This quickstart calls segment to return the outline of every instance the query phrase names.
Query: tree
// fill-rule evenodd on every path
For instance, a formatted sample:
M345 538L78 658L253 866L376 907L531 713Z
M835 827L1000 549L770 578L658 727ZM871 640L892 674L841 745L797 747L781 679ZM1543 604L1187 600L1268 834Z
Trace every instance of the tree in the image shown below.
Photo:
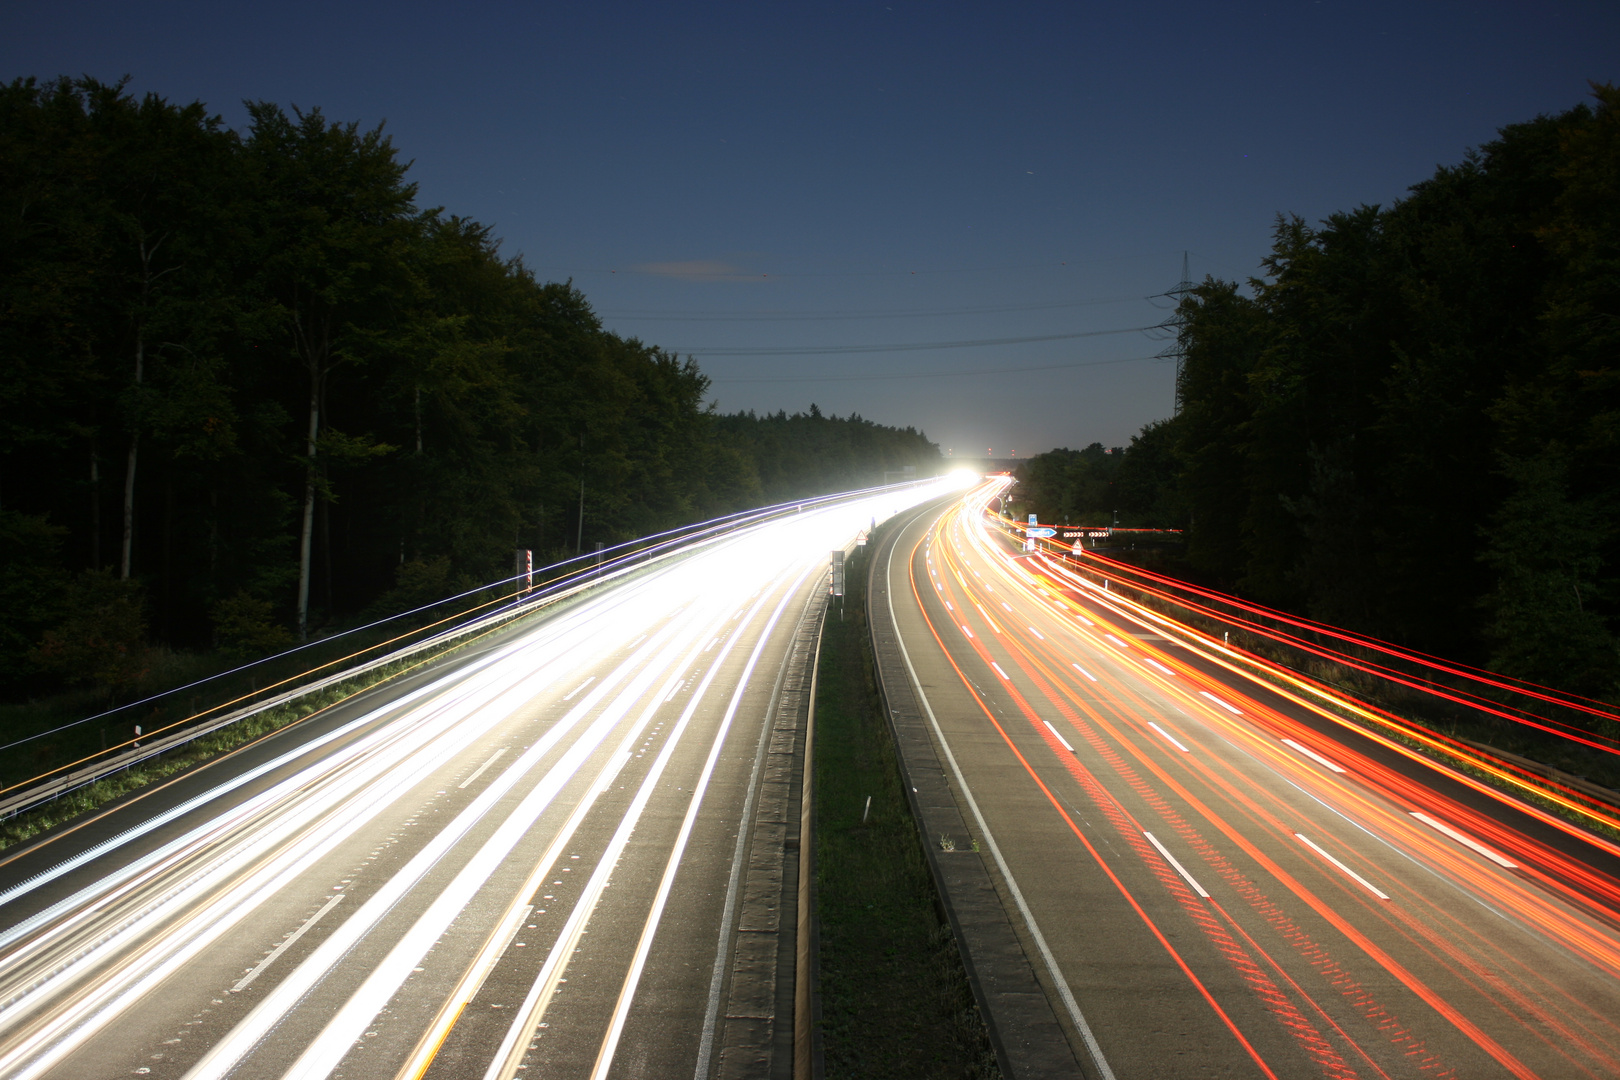
M306 379L306 424L301 462L304 477L296 614L299 637L307 637L312 554L317 498L325 495L322 448L334 449L333 439L323 440L322 420L330 375L341 364L363 360L367 342L360 328L391 309L396 312L417 295L418 283L409 261L424 219L414 207L415 185L404 182L405 169L380 127L362 134L357 124L328 123L318 108L306 113L295 109L292 118L272 103L256 102L248 105L252 123L245 150L263 217L258 241L262 290L278 308L287 342ZM340 444L352 454L370 449L364 439Z

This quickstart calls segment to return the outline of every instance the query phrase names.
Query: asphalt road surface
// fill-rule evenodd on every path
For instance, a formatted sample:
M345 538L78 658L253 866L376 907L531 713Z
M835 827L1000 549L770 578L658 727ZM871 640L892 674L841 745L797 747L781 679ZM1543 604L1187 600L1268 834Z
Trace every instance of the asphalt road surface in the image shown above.
M367 1077L710 1076L716 1068L753 808L760 793L769 723L794 635L825 593L828 556L872 522L943 490L936 487L833 505L732 535L509 633L424 677L374 693L154 790L0 861L0 1076L65 1078Z
M993 484L946 512L918 516L881 561L909 671L925 702L941 763L1081 1066L1098 1077L1548 1077L1620 1077L1620 850L1541 811L1508 803L1474 783L1359 735L1222 667L1220 654L1140 616L1051 557L1024 553L980 514Z

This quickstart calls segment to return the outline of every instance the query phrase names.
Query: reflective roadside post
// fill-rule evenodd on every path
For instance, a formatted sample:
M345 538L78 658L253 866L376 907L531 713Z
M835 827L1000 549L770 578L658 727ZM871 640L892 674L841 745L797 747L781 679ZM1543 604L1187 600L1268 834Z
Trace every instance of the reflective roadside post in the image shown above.
M841 549L833 549L830 554L831 572L831 588L830 595L839 598L840 621L843 621L843 604L842 599L845 593L845 552Z

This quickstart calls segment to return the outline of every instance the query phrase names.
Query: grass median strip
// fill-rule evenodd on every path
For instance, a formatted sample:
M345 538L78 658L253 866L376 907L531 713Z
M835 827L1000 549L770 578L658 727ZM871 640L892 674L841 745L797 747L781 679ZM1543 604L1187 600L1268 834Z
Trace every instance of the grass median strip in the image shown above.
M903 789L893 746L873 677L869 635L864 616L864 549L845 571L850 595L829 607L821 650L815 728L816 872L822 1031L827 1077L900 1078L993 1078L1001 1075L948 924L941 920L935 890Z

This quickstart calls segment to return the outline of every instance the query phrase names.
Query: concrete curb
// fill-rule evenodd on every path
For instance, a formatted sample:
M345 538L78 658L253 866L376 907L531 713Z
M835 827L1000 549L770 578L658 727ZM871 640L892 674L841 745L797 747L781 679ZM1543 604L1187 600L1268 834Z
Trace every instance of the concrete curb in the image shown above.
M886 567L904 524L897 525L876 546L868 575L867 608L877 679L911 807L940 899L955 935L974 996L985 1019L1002 1072L1007 1078L1041 1078L1085 1075L1028 958L997 890L988 861L975 850L971 832L946 776L899 649L898 632L889 615Z
M802 803L804 799L805 746L817 654L826 599L819 588L814 587L789 649L782 686L771 718L769 740L752 821L744 824L751 832L733 938L730 969L713 1073L720 1080L793 1080L795 1060L795 1006L798 993Z

